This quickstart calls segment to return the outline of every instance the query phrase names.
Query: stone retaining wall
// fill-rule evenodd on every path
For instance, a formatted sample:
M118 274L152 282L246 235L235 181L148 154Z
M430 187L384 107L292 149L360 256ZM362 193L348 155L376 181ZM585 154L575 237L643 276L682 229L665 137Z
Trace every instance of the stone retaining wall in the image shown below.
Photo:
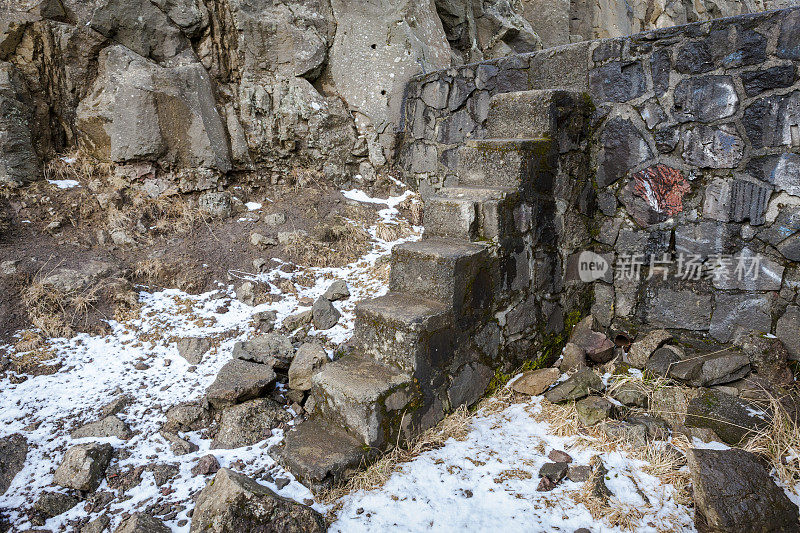
M482 137L492 95L531 89L564 88L587 92L596 108L591 122L591 164L595 186L593 248L617 268L595 284L594 313L606 326L623 320L707 333L726 343L741 329L778 334L795 358L800 358L800 310L796 300L800 279L800 96L797 65L800 60L800 8L664 29L628 37L588 42L433 73L414 79L407 89L400 160L408 181L427 193L446 184L457 164L458 148L466 139Z

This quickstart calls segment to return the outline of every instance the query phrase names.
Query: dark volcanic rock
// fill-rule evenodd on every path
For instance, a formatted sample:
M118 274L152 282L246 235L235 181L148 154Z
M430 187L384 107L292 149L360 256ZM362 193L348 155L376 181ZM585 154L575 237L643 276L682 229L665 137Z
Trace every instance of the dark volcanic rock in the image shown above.
M601 391L605 388L603 382L600 377L588 368L584 368L575 373L574 375L545 393L545 398L552 403L558 403L570 400L576 400L587 396L592 392L597 391Z
M773 480L768 471L755 455L739 449L720 450L702 449L691 449L687 455L688 464L691 473L696 512L696 524L699 531L750 532L766 532L776 531L795 532L800 530L798 522L798 507L788 499L785 493Z
M26 439L21 434L14 434L7 437L0 439L0 495L4 494L8 489L17 473L22 469L27 455L28 447Z
M265 391L276 379L276 374L270 365L255 363L234 358L223 366L212 385L208 388L206 397L209 403L216 408L221 408L257 397Z
M768 423L766 416L758 407L746 401L717 390L704 390L698 397L690 401L687 410L685 426L711 429L726 443L734 445L739 444L750 435L767 427Z

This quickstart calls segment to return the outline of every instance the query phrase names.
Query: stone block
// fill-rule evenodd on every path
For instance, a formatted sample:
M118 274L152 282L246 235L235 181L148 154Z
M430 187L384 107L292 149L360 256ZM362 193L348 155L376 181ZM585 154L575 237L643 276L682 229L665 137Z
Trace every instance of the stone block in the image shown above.
M382 297L360 302L356 308L356 321L354 331L354 344L366 354L381 362L392 365L410 373L444 363L453 354L455 339L454 320L452 308L441 302L424 298L417 295L390 293Z
M660 288L655 297L648 302L647 319L651 324L668 328L695 330L705 330L709 328L712 309L710 294L699 294L689 290L677 290L665 288Z
M596 68L589 72L589 89L595 103L598 104L610 102L624 103L637 98L645 93L647 89L644 71L641 62L624 63L619 61L615 61Z
M321 371L312 377L312 393L315 399L315 407L326 420L340 423L367 446L381 447L397 428L389 427L388 422L394 412L403 410L413 397L411 389L411 378L406 374L367 358L352 355L325 365Z
M755 149L766 147L777 147L796 146L800 145L800 133L798 129L800 125L800 90L783 95L777 95L767 96L755 101L746 108L742 120L746 133Z
M768 257L757 254L748 248L744 248L729 261L720 261L712 260L710 267L712 271L712 283L716 289L729 290L762 291L776 291L780 290L785 269L783 266Z
M463 366L454 376L447 392L448 399L451 409L455 409L462 405L471 406L483 396L493 376L493 372L487 367L479 363L470 363Z
M687 408L686 423L687 427L709 428L725 442L732 445L737 445L754 433L768 426L766 414L753 404L722 392L708 389L702 392L699 397L690 401Z
M416 242L397 245L392 249L392 264L389 287L390 291L409 293L444 302L449 307L454 309L456 316L473 316L488 311L493 299L493 277L490 271L489 252L485 245L438 237L433 237Z
M763 184L739 179L732 184L730 205L731 211L731 221L738 222L748 221L751 225L755 226L764 224L767 205L772 188Z
M676 118L683 121L690 121L709 122L733 116L739 108L739 99L731 76L706 76L702 77L692 77L682 80L675 89L674 96L674 113Z
M625 175L633 168L651 158L653 154L645 139L632 122L621 118L613 118L606 122L605 126L600 134L600 150L598 157L597 183L601 188L612 184Z
M792 360L800 360L800 307L796 306L789 306L781 317L777 322L776 331L776 336L781 340L788 351Z
M460 183L467 185L497 187L518 187L535 183L539 184L544 179L552 180L551 174L555 171L550 142L543 140L517 140L491 139L489 140L470 140L459 151L458 172Z
M766 91L774 89L789 87L793 85L796 79L796 67L793 65L780 65L763 70L759 70L742 73L742 82L747 96L750 97L756 96Z
M800 14L796 11L792 11L785 14L782 21L776 49L776 55L781 58L797 60L800 59Z
M720 342L729 342L738 328L747 331L763 333L770 333L772 322L770 314L770 301L769 297L762 295L732 294L718 292L715 296L715 307L710 326L710 335Z
M742 160L745 144L738 134L733 124L722 124L717 126L698 125L687 130L683 133L684 147L682 155L687 163L698 167L719 169L724 168L735 168Z

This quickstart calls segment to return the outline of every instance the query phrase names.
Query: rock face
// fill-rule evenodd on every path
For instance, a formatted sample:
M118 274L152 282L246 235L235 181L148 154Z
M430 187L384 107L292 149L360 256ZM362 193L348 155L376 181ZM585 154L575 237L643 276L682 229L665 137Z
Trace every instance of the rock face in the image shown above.
M67 451L61 464L56 471L54 477L54 482L63 487L84 491L94 491L100 484L110 461L113 451L112 445L107 444L88 443L74 446Z
M782 489L778 487L757 457L740 449L719 450L703 449L693 449L686 455L692 479L698 529L713 531L741 531L745 532L796 531L800 529L798 522L798 507L790 501Z
M39 157L34 149L32 128L33 118L31 102L21 74L11 63L0 62L0 122L0 185L24 184L39 179L42 173Z
M202 532L256 531L268 524L271 530L291 532L325 532L326 526L323 516L310 508L279 496L251 479L227 469L221 469L200 494L192 516L191 532Z
M17 433L0 440L0 495L4 494L8 489L17 473L22 469L27 455L28 447L26 439Z

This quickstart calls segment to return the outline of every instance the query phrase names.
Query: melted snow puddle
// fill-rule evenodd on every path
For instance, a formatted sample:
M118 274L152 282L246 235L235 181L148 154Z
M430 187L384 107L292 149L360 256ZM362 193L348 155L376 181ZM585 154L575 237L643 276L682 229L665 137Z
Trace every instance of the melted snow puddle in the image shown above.
M621 452L604 453L582 448L569 449L575 438L552 435L549 423L536 421L531 414L540 411L540 398L533 398L530 404L514 404L495 414L480 413L471 420L472 429L464 441L450 439L442 448L424 453L400 468L381 489L356 493L343 497L343 506L330 530L336 532L357 532L388 531L410 532L433 531L437 532L462 531L544 532L559 531L571 533L582 526L596 532L618 532L624 529L594 520L586 507L574 501L568 493L580 490L581 484L566 480L551 492L537 492L539 467L551 461L546 456L553 449L569 451L575 465L587 465L593 455L600 454L609 473L605 482L621 505L641 509L645 515L636 531L694 531L692 510L675 502L675 489L643 471L644 462L631 459Z

